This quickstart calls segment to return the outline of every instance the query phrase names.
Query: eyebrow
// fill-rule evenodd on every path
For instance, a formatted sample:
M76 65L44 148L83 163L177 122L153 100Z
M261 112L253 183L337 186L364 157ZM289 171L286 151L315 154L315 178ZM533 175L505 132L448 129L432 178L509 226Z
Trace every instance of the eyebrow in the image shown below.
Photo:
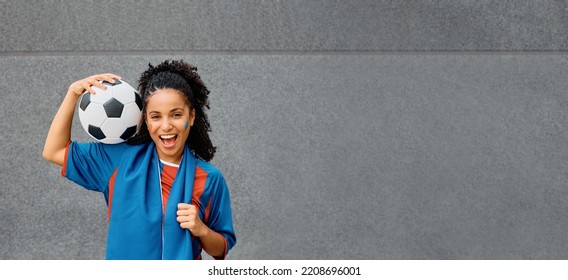
M184 111L184 108L178 107L176 108L174 108L170 110L170 114L171 112L180 111L178 110ZM162 112L156 111L151 111L147 113L150 113L148 114L156 113L160 114Z

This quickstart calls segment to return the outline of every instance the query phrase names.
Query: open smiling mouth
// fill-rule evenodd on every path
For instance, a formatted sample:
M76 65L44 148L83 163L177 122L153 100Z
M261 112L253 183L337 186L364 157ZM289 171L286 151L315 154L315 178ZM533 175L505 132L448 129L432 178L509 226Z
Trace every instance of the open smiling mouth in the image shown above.
M160 135L160 138L163 145L167 148L173 147L175 144L177 139L177 135Z

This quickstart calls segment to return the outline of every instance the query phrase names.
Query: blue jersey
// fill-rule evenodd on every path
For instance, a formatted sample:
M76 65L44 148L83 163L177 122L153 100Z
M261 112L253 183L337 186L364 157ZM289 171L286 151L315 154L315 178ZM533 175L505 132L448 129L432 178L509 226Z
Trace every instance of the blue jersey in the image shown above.
M153 142L141 145L130 145L125 143L109 145L97 142L87 143L71 142L66 151L66 161L63 166L62 175L87 189L100 192L104 195L108 208L108 220L109 224L106 255L106 259L201 259L202 248L199 239L193 236L189 230L181 228L176 219L177 203L188 203L198 206L200 219L210 228L225 238L225 251L222 259L237 242L232 223L232 214L229 193L226 183L220 171L213 165L195 157L188 147L185 148L180 165L172 185L164 212L163 205L161 179L162 168Z

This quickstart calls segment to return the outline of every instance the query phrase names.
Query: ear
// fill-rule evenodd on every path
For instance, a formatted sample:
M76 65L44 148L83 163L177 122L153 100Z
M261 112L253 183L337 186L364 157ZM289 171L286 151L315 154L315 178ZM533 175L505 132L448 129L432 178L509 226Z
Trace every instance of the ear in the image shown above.
M193 126L195 119L195 109L192 109L190 112L189 121L189 125L192 126Z

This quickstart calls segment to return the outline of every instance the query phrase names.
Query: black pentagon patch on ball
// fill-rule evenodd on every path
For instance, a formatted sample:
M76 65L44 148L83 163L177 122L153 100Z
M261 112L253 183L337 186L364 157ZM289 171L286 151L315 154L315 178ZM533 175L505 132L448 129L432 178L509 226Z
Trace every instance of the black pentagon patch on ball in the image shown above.
M141 109L142 111L142 100L139 94L137 93L139 92L135 92L135 101L140 111Z
M101 83L104 85L111 86L113 86L118 85L123 83L119 80L116 80L115 83L110 83L109 81L103 80Z
M137 126L134 126L127 128L120 137L121 139L126 140L132 136L133 135L134 135L137 129Z
M87 107L90 103L90 93L86 92L85 92L82 97L80 104L80 109L84 111L85 111Z
M118 118L121 116L123 109L124 105L120 102L114 98L111 98L110 100L106 102L103 106L105 110L108 117L113 118Z
M97 139L100 140L105 138L106 137L105 135L100 128L95 126L89 125L88 127L88 131L90 135L91 135Z

